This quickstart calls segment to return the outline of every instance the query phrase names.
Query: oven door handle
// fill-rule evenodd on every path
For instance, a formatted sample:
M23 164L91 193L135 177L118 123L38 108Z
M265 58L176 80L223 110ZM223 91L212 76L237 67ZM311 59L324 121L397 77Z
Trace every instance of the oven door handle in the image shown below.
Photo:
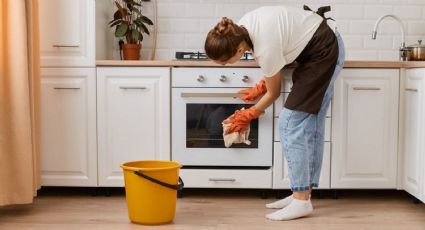
M181 97L186 98L194 97L197 98L235 98L239 98L243 96L244 96L244 94L238 93L181 93Z

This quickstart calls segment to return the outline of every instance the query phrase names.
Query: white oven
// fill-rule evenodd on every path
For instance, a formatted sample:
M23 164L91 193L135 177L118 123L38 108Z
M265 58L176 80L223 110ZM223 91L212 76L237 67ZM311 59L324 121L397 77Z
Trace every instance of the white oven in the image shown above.
M247 103L243 102L237 92L241 89L254 86L262 77L261 69L255 68L183 68L175 67L172 71L172 160L179 162L187 167L193 166L212 167L272 167L273 125L273 106L269 107L261 117L252 121L250 125L250 137L251 145L235 144L229 148L225 148L222 133L222 121L235 112L236 109L247 108L255 102Z

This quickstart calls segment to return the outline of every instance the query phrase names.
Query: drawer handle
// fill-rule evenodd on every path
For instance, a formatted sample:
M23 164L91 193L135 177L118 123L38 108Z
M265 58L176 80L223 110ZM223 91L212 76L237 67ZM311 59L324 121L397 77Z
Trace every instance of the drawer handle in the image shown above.
M406 91L417 92L418 92L418 89L410 88L405 88Z
M209 181L218 182L222 181L229 182L234 182L237 180L233 178L209 178Z
M140 86L142 87L120 87L120 89L125 90L144 90L148 88L146 87Z
M353 90L365 90L374 91L381 90L381 88L377 87L353 87Z
M80 90L80 87L54 87L55 90Z
M57 44L53 45L53 47L58 48L77 48L81 46L77 45L60 45Z

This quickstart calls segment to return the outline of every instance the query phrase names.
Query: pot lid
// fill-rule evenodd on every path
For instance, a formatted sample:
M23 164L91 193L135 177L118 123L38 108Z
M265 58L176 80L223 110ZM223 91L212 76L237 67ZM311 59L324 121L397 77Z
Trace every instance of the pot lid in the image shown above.
M418 43L413 45L410 45L406 48L425 48L425 46L423 43L422 45L422 40L418 40Z

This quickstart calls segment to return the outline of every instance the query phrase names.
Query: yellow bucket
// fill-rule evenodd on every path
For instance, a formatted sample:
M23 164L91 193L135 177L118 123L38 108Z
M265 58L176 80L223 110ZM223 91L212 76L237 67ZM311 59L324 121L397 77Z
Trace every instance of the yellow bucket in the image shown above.
M177 192L183 188L183 182L179 176L179 170L182 166L178 163L169 161L137 161L124 163L120 166L124 171L126 198L129 217L132 222L137 224L152 225L164 224L172 222L175 216Z

